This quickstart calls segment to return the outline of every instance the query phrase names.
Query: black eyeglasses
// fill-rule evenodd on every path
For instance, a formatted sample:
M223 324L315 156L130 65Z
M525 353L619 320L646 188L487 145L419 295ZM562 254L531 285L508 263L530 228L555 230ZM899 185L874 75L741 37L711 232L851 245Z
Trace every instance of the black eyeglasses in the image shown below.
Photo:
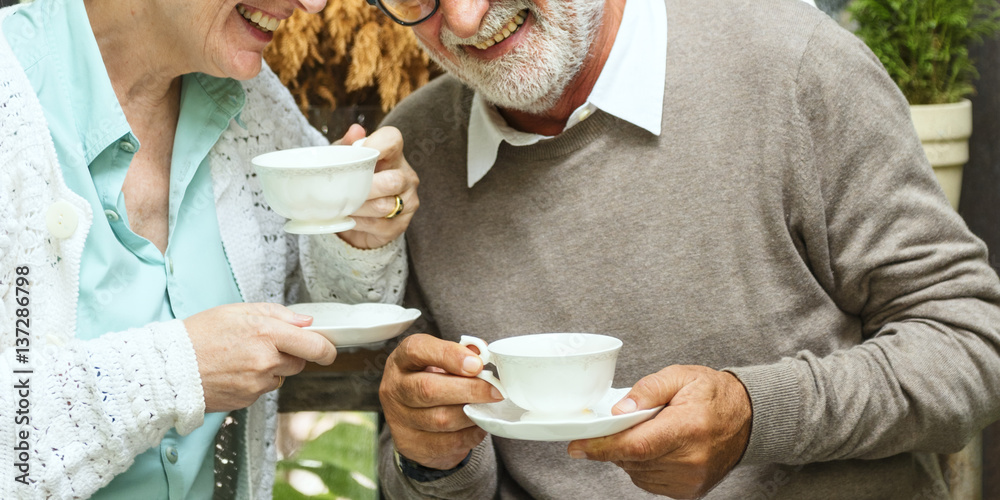
M404 26L412 26L420 23L426 20L434 14L440 5L440 0L367 0L368 4L376 6L394 21Z

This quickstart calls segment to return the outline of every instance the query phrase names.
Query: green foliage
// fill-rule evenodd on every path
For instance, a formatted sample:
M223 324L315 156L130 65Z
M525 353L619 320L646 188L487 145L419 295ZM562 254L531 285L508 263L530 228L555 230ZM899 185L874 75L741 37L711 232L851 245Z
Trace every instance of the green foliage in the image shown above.
M287 459L278 461L273 497L277 500L334 500L340 498L356 500L375 500L378 495L374 487L376 474L376 424L372 418L360 424L345 422L341 422L311 441L306 442L299 451ZM290 485L287 480L289 473L294 470L307 471L317 475L328 489L329 493L311 496L303 494ZM357 476L363 476L360 481Z
M979 76L974 63L969 57L968 46L1000 32L1000 10L997 0L854 0L848 9L857 26L855 33L871 48L911 104L935 104L956 102L974 92L973 81Z

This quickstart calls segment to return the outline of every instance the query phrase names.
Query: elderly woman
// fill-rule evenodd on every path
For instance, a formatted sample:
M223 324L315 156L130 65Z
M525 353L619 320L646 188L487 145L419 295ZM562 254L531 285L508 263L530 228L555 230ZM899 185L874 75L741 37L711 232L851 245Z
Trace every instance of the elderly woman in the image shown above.
M279 305L303 300L298 284L304 282L313 301L399 301L406 272L402 235L417 205L416 176L401 155L402 140L395 129L377 130L365 143L382 151L368 202L355 215L356 229L335 235L299 237L282 232L283 219L268 209L249 163L253 156L273 150L327 143L304 119L274 74L262 66L262 52L279 23L298 9L317 13L326 0L265 0L240 4L230 0L41 0L0 11L0 282L0 343L0 430L0 498L210 498L217 487L222 497L269 498L274 462L275 392L285 377L299 372L307 360L330 364L336 349L318 334L302 329L312 321ZM342 140L352 142L365 134L357 125Z

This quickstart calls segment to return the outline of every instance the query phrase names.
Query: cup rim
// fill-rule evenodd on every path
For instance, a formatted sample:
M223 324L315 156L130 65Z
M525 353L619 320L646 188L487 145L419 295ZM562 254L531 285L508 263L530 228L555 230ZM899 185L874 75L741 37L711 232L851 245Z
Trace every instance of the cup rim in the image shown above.
M283 149L257 155L251 159L251 164L258 168L278 170L307 170L333 168L342 168L372 161L380 155L379 150L363 146L339 145L330 145ZM318 151L326 149L342 149L349 148L360 153L366 153L357 158L332 165L328 164L298 164L290 165L284 160L280 163L276 163L277 159L287 155L289 151L295 151L307 154L312 151Z
M578 332L573 332L557 333L553 332L551 333L545 333L521 335L499 339L488 344L487 347L491 354L510 357L527 358L571 358L596 355L619 350L623 346L623 342L619 339L609 335ZM508 352L504 352L504 344L528 337L538 338L543 337L565 336L568 335L579 335L594 338L607 339L611 343L606 347L585 352L578 353L554 355L550 354L520 353L516 354Z

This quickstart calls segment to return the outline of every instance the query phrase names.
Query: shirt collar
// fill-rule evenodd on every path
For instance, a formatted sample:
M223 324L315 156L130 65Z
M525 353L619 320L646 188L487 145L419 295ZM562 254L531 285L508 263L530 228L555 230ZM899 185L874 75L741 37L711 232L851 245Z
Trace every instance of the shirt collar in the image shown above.
M185 78L191 78L203 89L205 96L217 106L222 118L227 124L230 119L234 119L241 127L246 128L241 119L241 114L246 102L246 93L241 83L235 79L212 76L204 73L185 74Z
M605 65L587 101L571 114L564 131L587 118L598 109L647 130L658 136L661 130L663 93L666 67L667 17L665 4L662 0L629 0L625 5L622 21ZM552 137L518 131L508 126L497 110L476 91L470 111L467 173L469 188L484 177L495 163L499 146L505 141L515 146L530 145Z

